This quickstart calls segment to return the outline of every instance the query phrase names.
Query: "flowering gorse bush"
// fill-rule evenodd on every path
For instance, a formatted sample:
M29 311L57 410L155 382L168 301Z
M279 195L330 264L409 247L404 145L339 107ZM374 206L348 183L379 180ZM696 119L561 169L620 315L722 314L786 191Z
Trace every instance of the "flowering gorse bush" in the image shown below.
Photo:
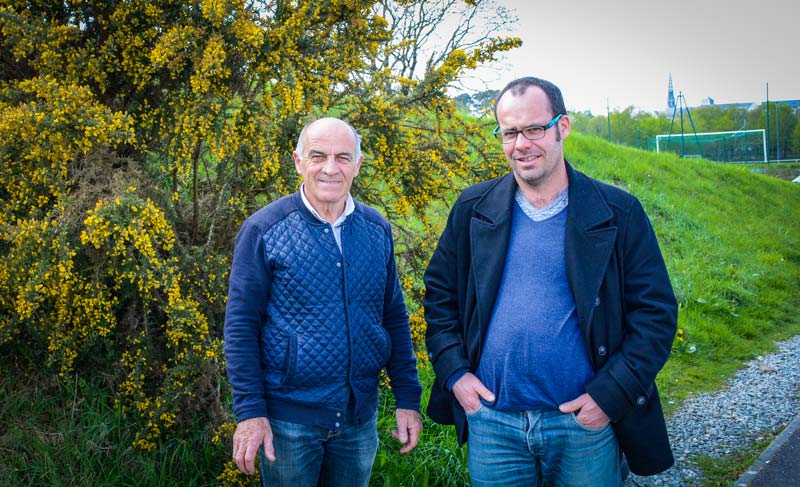
M137 431L135 446L148 451L163 440L201 429L219 444L229 441L231 430L221 342L228 269L236 232L247 214L299 186L291 155L303 123L325 114L346 119L361 131L366 161L353 189L356 197L382 211L394 225L398 259L411 315L412 333L421 353L425 325L421 310L421 275L439 232L426 213L458 183L498 173L503 163L488 146L486 125L458 114L445 90L466 71L519 44L517 39L489 39L468 49L453 48L418 77L399 74L385 63L375 63L414 40L393 41L388 21L372 1L247 2L240 0L85 2L42 2L11 0L0 7L0 49L5 63L0 82L0 348L3 353L23 353L42 358L55 374L64 376L83 371L107 375L118 404ZM218 479L224 483L240 482L229 463ZM396 9L410 8L415 2L403 2Z

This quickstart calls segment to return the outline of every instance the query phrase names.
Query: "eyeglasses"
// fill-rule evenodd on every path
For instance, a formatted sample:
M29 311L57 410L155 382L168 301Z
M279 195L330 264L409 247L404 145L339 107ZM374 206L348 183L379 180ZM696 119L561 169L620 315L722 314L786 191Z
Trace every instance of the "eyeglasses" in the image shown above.
M503 144L510 144L516 142L518 134L522 134L527 140L536 140L544 137L546 130L554 126L563 115L564 114L560 114L543 126L533 126L527 127L521 130L512 130L500 131L500 126L496 127L493 133L501 142Z

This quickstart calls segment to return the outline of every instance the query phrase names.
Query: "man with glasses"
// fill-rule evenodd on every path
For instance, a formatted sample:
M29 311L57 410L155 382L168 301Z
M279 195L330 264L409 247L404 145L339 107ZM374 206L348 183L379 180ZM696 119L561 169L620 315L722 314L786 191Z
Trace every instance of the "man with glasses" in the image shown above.
M559 88L547 81L530 77L512 81L498 95L495 106L497 137L512 169L509 174L465 189L456 202L426 272L425 316L428 324L426 342L436 376L427 413L438 423L455 424L460 442L469 441L469 467L473 486L529 486L546 484L550 487L619 486L627 472L626 463L635 474L650 475L666 470L673 462L655 379L669 355L677 324L677 305L655 234L638 199L620 189L595 180L572 168L564 156L564 140L572 129Z

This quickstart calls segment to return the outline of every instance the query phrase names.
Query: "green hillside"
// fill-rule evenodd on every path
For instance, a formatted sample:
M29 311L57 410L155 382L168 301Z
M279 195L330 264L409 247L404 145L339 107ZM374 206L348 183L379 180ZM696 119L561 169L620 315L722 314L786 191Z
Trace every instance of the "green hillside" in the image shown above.
M609 144L600 139L572 133L567 141L566 155L575 167L597 178L624 188L639 198L650 216L660 242L680 305L679 326L681 330L670 359L659 380L668 410L689 394L718 387L723 379L744 361L774 348L773 341L799 333L800 281L800 185L751 172L746 168L637 150Z

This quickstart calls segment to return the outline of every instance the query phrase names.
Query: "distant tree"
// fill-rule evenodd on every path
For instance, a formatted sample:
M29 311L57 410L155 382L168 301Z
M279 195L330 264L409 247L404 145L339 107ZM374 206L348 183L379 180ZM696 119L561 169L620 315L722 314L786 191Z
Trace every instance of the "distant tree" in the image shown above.
M796 122L790 139L792 151L791 158L800 158L800 121L796 117L795 122ZM800 113L798 113L798 117L800 117Z
M792 140L793 133L797 124L797 117L789 105L784 103L777 103L771 106L771 129L773 132L771 136L774 154L776 159L786 159L791 158L794 154Z
M769 133L767 142L770 160L778 159L779 155L781 159L794 158L800 157L800 153L794 151L793 134L800 115L794 113L790 106L784 103L769 102ZM766 108L766 103L762 103L747 114L748 128L753 129L767 129Z
M505 31L516 22L516 17L511 14L508 8L493 0L420 0L416 1L400 0L380 0L375 3L374 11L388 21L388 29L392 35L392 41L372 60L373 70L388 69L400 78L419 79L428 71L442 65L454 52L479 50L488 54L497 52L501 46L510 47L520 45L518 40L497 38L498 33ZM468 67L476 67L477 63L491 60L491 56L481 59L476 58Z
M599 125L601 122L600 117L596 117L589 111L585 111L581 112L571 112L570 116L572 120L572 126L574 130L587 135L596 136L601 136L601 133L599 129ZM602 122L605 126L606 117L602 117Z
M702 106L691 110L691 115L695 125L697 132L708 132L731 131L737 129L735 120L731 116L734 112L729 109L724 109L717 106Z
M494 102L499 94L499 90L493 90L483 90L472 95L473 104L476 114L486 114L493 118Z
M461 110L466 113L472 113L473 109L473 100L471 96L467 93L462 93L453 98L455 106Z
M637 122L640 115L633 106L630 106L621 111L615 111L610 114L611 120L611 130L613 142L635 147L641 147L641 133Z

